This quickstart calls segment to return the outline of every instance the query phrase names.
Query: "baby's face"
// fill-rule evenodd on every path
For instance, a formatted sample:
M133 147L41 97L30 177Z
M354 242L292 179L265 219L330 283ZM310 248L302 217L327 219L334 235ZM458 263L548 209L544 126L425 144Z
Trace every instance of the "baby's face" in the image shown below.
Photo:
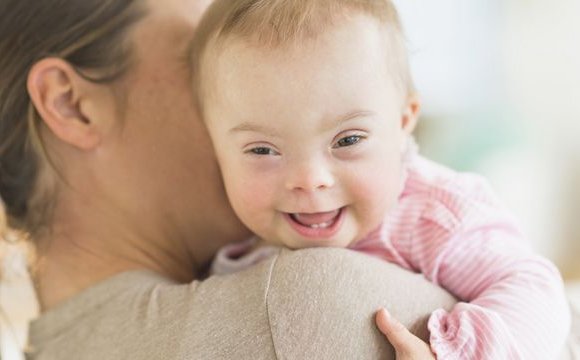
M232 41L211 67L215 70L211 90L204 103L206 119L222 171L227 192L234 210L248 227L267 242L294 248L325 246L346 247L376 228L396 202L401 190L401 150L414 122L404 98L389 74L383 37L377 24L364 17L356 18L336 26L315 40L307 40L298 48L257 48L240 41Z

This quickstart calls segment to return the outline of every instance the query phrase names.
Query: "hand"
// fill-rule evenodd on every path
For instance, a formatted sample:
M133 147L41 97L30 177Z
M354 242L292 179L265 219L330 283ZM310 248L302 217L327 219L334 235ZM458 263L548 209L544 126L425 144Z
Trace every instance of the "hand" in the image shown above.
M397 360L421 360L436 359L429 346L419 338L414 335L402 324L391 316L386 309L381 309L376 314L376 323L380 331L384 334L395 349Z

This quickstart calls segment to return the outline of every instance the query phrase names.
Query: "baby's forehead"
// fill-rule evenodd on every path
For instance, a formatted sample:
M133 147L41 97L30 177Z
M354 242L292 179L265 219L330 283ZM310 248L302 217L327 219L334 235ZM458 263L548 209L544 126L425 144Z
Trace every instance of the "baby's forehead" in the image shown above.
M398 56L392 49L396 47L389 43L390 39L387 33L388 29L377 23L368 22L367 18L351 19L339 23L335 23L325 29L314 36L305 37L283 43L265 41L257 36L243 37L236 34L229 34L218 39L209 46L204 60L205 68L203 76L204 86L215 88L223 77L233 75L232 71L253 70L258 76L268 67L279 68L278 76L282 77L284 70L299 68L307 72L312 68L326 68L334 66L336 70L336 76L341 76L342 69L335 64L356 65L368 69L371 58L376 59L375 63L380 63L381 72L389 76L384 80L400 82L405 77L401 73L405 69L395 66L401 63L401 59L392 59ZM302 72L297 72L297 76L302 76Z
M332 59L325 55L325 49L321 48L318 53L306 54L302 57L300 53L289 54L283 48L273 51L262 48L246 47L242 44L237 44L238 49L226 54L212 64L211 79L206 85L206 94L205 103L216 119L216 111L221 114L226 113L234 117L251 119L255 117L274 119L278 117L277 111L286 113L309 112L318 113L339 110L341 113L361 109L371 109L379 103L399 104L402 94L396 83L397 78L391 75L379 51L375 55L358 52L333 54Z
M249 48L258 51L273 52L288 51L300 51L304 49L328 39L328 34L335 32L337 28L372 25L373 29L382 36L385 44L389 43L393 37L397 34L398 29L364 13L356 13L349 16L334 17L331 21L324 22L324 27L317 23L316 26L306 26L289 30L283 34L273 26L264 26L257 28L253 32L243 31L237 32L233 30L227 32L221 31L206 44L206 51L212 51L218 54L232 48Z
M375 24L375 31L381 34L383 42L377 46L386 48L385 59L392 74L409 94L413 87L409 71L404 39L396 11L390 0L329 0L307 1L287 1L239 0L234 3L229 0L216 0L210 8L201 24L197 44L192 55L194 66L194 86L199 89L200 95L208 88L215 86L218 76L231 70L226 66L221 66L224 58L235 57L244 52L253 54L257 60L255 66L259 66L263 59L278 57L281 62L300 58L320 45L320 41L329 33L339 27L358 22ZM261 5L252 7L248 5L257 4Z

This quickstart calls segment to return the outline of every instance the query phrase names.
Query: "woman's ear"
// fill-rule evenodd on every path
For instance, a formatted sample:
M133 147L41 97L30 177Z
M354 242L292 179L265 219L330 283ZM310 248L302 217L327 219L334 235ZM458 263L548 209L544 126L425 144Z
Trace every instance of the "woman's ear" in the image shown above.
M43 121L53 134L61 141L81 150L87 151L95 148L100 144L102 135L102 118L96 110L108 108L102 104L96 104L100 100L97 89L103 85L96 84L84 78L66 61L56 58L46 58L34 64L28 76L27 87L32 102Z
M412 134L417 124L420 113L421 107L420 101L418 96L414 94L408 96L402 112L401 125L404 132L409 135Z

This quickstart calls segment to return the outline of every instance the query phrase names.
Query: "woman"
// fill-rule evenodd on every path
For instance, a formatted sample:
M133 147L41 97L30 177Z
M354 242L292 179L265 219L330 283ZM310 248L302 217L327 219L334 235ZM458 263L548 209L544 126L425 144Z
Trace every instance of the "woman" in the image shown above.
M227 204L207 136L192 106L187 55L193 31L209 1L197 0L96 0L72 1L0 0L0 121L0 194L12 225L30 232L38 253L32 270L43 315L31 326L30 359L98 359L121 358L142 359L235 358L379 358L392 352L369 320L375 309L390 304L391 311L425 337L424 320L434 307L452 303L447 295L399 269L354 253L336 250L283 251L276 257L242 273L198 281L215 251L228 242L242 239L248 235ZM401 355L416 338L381 313L379 323Z

